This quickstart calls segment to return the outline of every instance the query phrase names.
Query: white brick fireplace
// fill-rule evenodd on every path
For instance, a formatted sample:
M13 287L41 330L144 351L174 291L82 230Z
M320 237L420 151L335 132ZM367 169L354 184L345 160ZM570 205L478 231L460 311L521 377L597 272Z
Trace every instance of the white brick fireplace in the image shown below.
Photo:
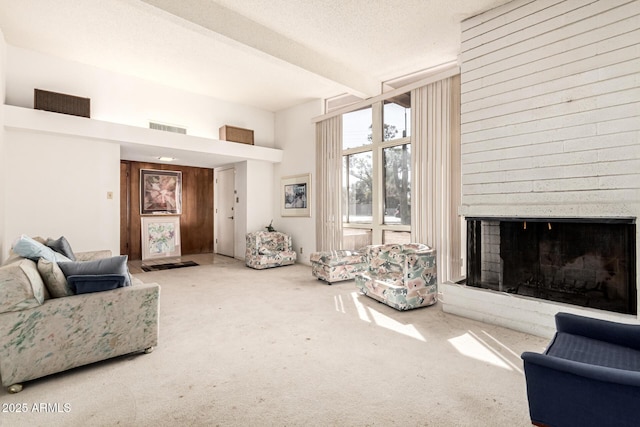
M462 198L461 214L467 217L625 219L636 220L640 215L640 1L618 0L583 1L537 0L516 0L463 22L461 63L462 77L462 138L461 142ZM443 307L445 311L549 337L555 331L553 316L559 310L637 324L638 316L585 308L449 283L442 285ZM638 234L636 230L636 253L640 253ZM640 265L636 256L636 272Z

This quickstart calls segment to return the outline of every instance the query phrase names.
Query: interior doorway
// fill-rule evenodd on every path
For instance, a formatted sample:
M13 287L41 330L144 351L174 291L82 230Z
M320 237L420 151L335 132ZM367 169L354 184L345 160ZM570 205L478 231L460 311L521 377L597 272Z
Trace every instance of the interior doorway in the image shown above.
M215 243L215 252L224 256L234 257L235 253L235 210L234 208L236 199L235 184L235 168L228 168L226 169L216 170L215 188L216 202L215 211L216 223L214 228L216 232Z

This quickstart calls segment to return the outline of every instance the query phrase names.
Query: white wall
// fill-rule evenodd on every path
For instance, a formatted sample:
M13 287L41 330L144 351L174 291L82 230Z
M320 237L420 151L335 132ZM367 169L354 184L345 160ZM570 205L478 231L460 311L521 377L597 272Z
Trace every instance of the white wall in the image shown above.
M255 145L274 147L274 114L263 110L222 101L157 84L144 80L12 46L7 47L7 95L6 104L33 109L34 88L91 98L91 118L147 128L149 120L186 127L189 135L218 139L220 127L226 124L254 130Z
M247 217L246 224L248 232L263 230L270 222L274 215L272 207L273 200L275 196L272 185L274 173L274 166L265 162L247 161L247 193L246 197L247 209Z
M13 240L23 234L34 236L57 238L63 235L68 239L74 251L109 249L115 254L119 254L119 207L120 193L119 144L40 133L8 130L5 132L6 174L8 183L5 196L4 213L6 220L4 240L5 248L4 259ZM107 192L113 192L113 199L107 199Z
M463 22L462 41L462 213L468 216L593 217L640 216L640 52L640 1L606 0L587 2L552 0L516 0ZM454 285L445 285L444 310L548 336L554 331L553 314L561 310L620 320L635 321L635 316L626 316L474 290Z
M236 188L238 199L236 206L236 214L235 258L245 259L246 241L246 234L250 232L264 230L274 216L272 208L274 195L272 183L274 165L269 163L250 160L235 164L236 174Z
M247 161L234 164L235 172L235 187L237 199L235 206L235 220L234 224L235 228L234 253L234 258L239 259L245 259L246 243L246 234L249 230L247 228L247 196L248 192L247 175Z
M273 225L276 230L291 234L295 250L298 254L298 262L309 264L309 254L315 250L315 169L315 127L311 121L311 118L322 114L322 100L318 100L276 113L276 148L283 150L283 161L275 165L263 162L249 161L236 164L236 188L238 192L239 201L236 205L236 227L235 258L245 259L245 236L247 232L263 230L273 219ZM302 174L311 172L311 217L280 217L281 185L281 177ZM300 254L300 247L304 249Z
M12 180L3 184L0 173L0 197L5 193L6 200L0 207L0 221L3 214L6 231L0 228L0 250L7 254L11 242L22 233L54 238L64 234L76 250L107 248L119 253L119 169L120 153L118 144L94 139L87 141L72 135L49 135L11 130L7 132L6 152L0 159L11 167L2 169ZM7 45L6 86L6 104L32 109L34 88L91 98L91 118L105 121L146 128L149 120L186 127L188 135L218 139L218 128L225 124L254 129L255 145L274 147L275 114L271 112L218 100L70 61ZM273 192L273 164L266 162L253 161L239 164L237 179L245 197L241 197L238 211L241 224L236 236L236 257L244 258L246 230L265 227L272 218ZM27 169L31 172L22 178L29 186L17 185L15 178ZM106 201L106 191L114 191L114 200Z
M298 257L298 262L310 265L309 256L316 249L315 225L316 215L315 170L316 172L315 126L311 119L322 114L323 100L316 100L285 110L277 112L275 123L277 147L284 151L283 161L275 166L274 183L275 190L273 207L274 217L273 227L280 231L286 232L292 236L293 245ZM280 183L281 177L311 173L310 217L280 217L281 190Z

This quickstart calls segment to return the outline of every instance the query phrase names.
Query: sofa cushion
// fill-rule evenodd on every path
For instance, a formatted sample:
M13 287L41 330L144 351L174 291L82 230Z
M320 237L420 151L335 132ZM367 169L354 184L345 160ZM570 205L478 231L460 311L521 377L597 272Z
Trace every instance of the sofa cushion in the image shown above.
M408 253L419 251L427 251L431 249L430 247L424 244L418 243L406 243L401 246L403 247L402 248L403 252Z
M592 365L598 365L623 370L640 372L640 351L635 349L579 335L562 332L558 332L546 350L546 354L556 357Z
M76 257L72 250L70 245L64 236L62 236L55 240L51 239L47 239L45 243L46 246L63 255L70 259L72 261L76 261Z
M94 275L117 274L126 276L124 286L131 286L131 281L127 265L128 255L122 255L118 256L91 261L69 262L61 262L59 265L64 274L67 278L73 275Z
M51 296L54 298L69 296L74 294L72 288L70 287L64 274L56 262L50 261L40 257L37 264L37 268Z
M266 247L260 247L258 252L260 255L273 256L277 255L277 251L272 250Z
M23 258L4 266L0 267L0 296L0 313L13 311L17 311L39 306L44 302L45 294L45 286L34 262Z
M315 252L310 255L310 263L317 263L329 266L335 266L357 264L366 262L366 257L363 252L346 250L334 250L328 251Z
M105 291L111 290L125 286L124 284L127 278L125 275L119 274L107 274L103 275L72 275L68 277L68 282L70 286L76 294L80 294Z
M70 259L39 242L25 235L21 235L16 241L13 246L13 251L22 257L27 258L35 262L36 262L41 258L56 262L70 261Z

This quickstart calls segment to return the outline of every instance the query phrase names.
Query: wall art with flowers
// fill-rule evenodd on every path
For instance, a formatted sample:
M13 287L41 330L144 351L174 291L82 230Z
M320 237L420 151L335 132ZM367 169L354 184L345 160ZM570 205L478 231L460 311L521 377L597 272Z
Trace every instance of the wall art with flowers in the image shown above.
M148 259L181 256L180 241L180 217L176 216L146 216L141 218L142 222L142 260Z

